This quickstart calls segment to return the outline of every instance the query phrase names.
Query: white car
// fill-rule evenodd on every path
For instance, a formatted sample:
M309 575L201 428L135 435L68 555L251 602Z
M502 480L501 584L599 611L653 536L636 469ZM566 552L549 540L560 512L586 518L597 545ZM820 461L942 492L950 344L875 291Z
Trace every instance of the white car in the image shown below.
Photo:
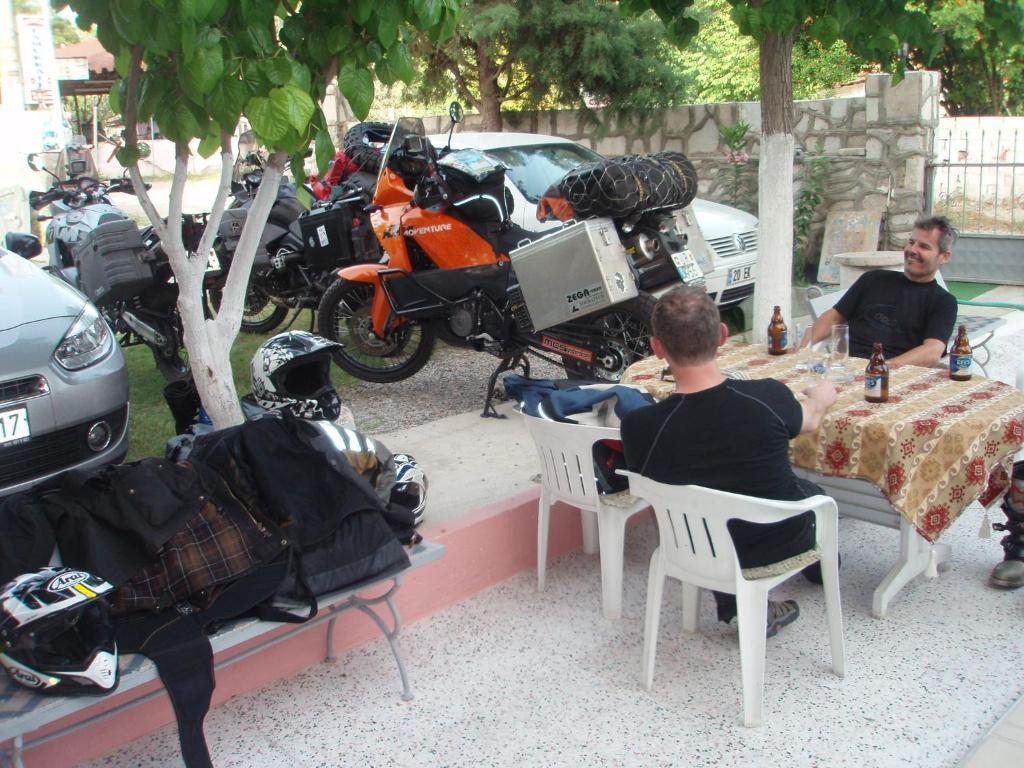
M558 222L539 222L536 218L536 206L544 192L556 181L580 163L604 159L600 154L571 140L550 135L504 132L462 132L451 135L451 149L479 149L507 166L506 182L514 201L512 220L526 230L537 231L558 226ZM755 217L732 207L696 198L692 204L677 215L680 229L689 235L689 247L704 270L707 291L720 307L731 306L753 295L758 263L758 223ZM445 147L449 141L447 133L429 136L434 147Z

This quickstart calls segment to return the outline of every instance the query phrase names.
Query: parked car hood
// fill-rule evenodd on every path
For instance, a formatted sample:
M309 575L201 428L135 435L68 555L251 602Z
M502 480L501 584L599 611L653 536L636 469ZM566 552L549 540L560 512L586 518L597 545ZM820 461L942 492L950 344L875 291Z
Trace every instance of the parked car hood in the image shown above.
M718 203L698 198L693 200L692 205L705 239L709 240L732 235L741 232L757 229L758 221L756 217L740 210Z
M62 281L52 276L33 263L16 254L0 249L0 331L46 319L62 317L75 318L82 310L86 300L79 293Z

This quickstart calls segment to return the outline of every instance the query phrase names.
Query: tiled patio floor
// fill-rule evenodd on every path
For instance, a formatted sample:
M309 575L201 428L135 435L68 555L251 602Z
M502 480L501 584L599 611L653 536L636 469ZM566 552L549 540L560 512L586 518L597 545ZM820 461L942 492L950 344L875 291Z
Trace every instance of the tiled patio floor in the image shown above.
M700 636L681 633L678 584L667 588L654 689L645 693L638 681L647 562L657 537L652 521L641 522L627 536L624 618L616 623L600 617L598 558L576 553L551 564L547 593L537 594L532 574L523 574L407 629L403 638L417 698L401 702L394 664L383 640L215 708L207 719L206 731L217 768L290 768L325 766L734 766L954 766L1024 692L1024 593L995 591L984 584L993 563L993 542L977 539L979 516L974 506L946 535L953 548L953 569L934 580L919 579L905 589L885 621L870 616L870 596L895 553L895 532L849 519L841 522L842 585L849 667L845 680L831 675L820 590L799 577L780 587L777 594L798 599L803 616L768 643L765 726L755 730L741 726L738 651L735 628L714 623L711 598L704 599ZM174 728L169 726L89 767L180 766Z

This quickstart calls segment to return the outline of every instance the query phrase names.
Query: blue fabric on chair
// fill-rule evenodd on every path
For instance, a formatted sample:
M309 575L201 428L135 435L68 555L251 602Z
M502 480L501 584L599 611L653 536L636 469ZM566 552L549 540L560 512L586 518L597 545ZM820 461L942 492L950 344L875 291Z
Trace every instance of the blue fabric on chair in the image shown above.
M543 398L552 392L557 390L557 384L554 380L546 379L532 379L516 374L510 374L504 377L503 382L507 397L518 401L521 405L521 410L529 415L539 416L539 405Z
M557 421L574 422L570 415L589 411L594 405L616 397L615 412L620 419L629 412L656 403L650 394L625 386L614 386L602 389L577 388L552 391L545 399L545 403L549 406L548 415Z

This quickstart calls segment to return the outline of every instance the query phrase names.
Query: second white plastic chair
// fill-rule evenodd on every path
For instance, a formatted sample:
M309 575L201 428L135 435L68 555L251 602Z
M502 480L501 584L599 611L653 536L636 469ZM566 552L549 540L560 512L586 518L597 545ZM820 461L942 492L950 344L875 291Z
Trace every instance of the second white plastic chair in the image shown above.
M797 573L807 564L803 563L777 574L749 580L744 577L726 524L731 518L761 524L780 522L810 509L815 515L833 672L840 677L845 674L845 648L838 581L837 512L835 500L823 494L798 501L773 501L694 486L668 485L628 472L631 493L649 501L654 508L659 531L659 546L651 556L644 632L642 682L648 691L653 683L655 656L665 576L683 581L683 630L696 632L701 588L736 595L743 695L743 721L746 726L761 725L766 645L766 615L769 590Z
M539 500L537 562L538 590L545 590L550 508L554 502L561 501L580 509L584 536L584 551L594 552L593 530L596 526L601 569L603 614L607 618L615 619L621 617L625 525L629 517L650 507L647 502L619 494L610 497L599 494L593 465L593 445L600 440L620 440L618 428L556 422L523 414L526 425L535 443L541 462L542 493Z

